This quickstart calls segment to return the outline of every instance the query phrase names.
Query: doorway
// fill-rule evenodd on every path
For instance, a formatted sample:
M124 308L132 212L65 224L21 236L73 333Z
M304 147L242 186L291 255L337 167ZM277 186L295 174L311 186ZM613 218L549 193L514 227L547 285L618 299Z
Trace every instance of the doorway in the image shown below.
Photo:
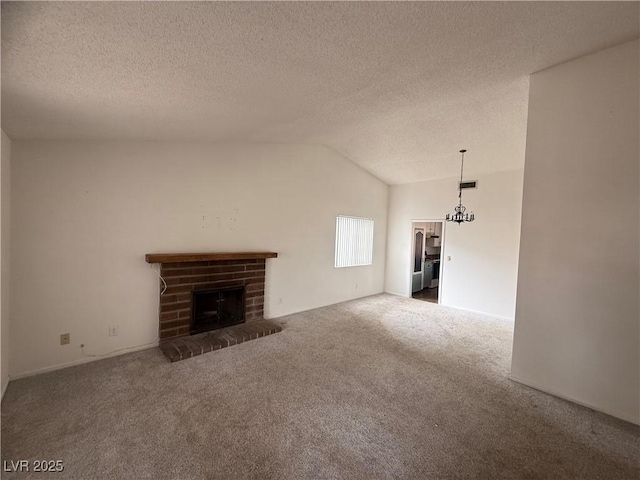
M441 285L441 258L443 234L443 221L412 221L412 230L413 234L412 243L411 284L411 296L416 299L434 303L440 303Z

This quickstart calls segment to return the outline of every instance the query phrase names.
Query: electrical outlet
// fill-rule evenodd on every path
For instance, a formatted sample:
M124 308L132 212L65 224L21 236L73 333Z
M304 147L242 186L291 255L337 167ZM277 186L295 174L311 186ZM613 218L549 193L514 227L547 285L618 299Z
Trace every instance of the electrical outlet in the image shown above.
M61 334L60 337L60 345L66 345L70 343L70 334L68 333L64 334Z
M119 332L119 326L117 325L115 326L110 326L109 329L109 336L117 336Z

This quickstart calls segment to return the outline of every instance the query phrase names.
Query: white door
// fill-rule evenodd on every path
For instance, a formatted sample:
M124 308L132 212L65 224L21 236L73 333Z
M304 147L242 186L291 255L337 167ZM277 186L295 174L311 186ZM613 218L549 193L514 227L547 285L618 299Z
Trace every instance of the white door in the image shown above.
M414 227L414 239L413 237L414 246L413 250L414 254L413 259L412 282L412 293L423 289L423 271L424 265L425 243L425 232L424 228Z

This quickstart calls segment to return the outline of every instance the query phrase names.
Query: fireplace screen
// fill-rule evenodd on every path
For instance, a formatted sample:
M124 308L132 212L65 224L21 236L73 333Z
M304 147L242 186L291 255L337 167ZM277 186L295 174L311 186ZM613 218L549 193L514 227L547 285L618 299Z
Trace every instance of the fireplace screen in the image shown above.
M192 311L191 334L195 334L239 324L245 322L244 309L244 287L204 291L194 291L192 301Z

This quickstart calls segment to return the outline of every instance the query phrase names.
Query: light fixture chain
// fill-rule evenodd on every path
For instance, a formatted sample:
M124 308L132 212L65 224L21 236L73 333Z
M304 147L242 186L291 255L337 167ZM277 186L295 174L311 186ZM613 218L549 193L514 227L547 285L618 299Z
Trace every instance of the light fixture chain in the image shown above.
M460 152L462 153L461 170L461 174L459 186L459 204L462 205L461 201L462 191L462 187L461 187L463 179L463 175L464 159L464 152Z

